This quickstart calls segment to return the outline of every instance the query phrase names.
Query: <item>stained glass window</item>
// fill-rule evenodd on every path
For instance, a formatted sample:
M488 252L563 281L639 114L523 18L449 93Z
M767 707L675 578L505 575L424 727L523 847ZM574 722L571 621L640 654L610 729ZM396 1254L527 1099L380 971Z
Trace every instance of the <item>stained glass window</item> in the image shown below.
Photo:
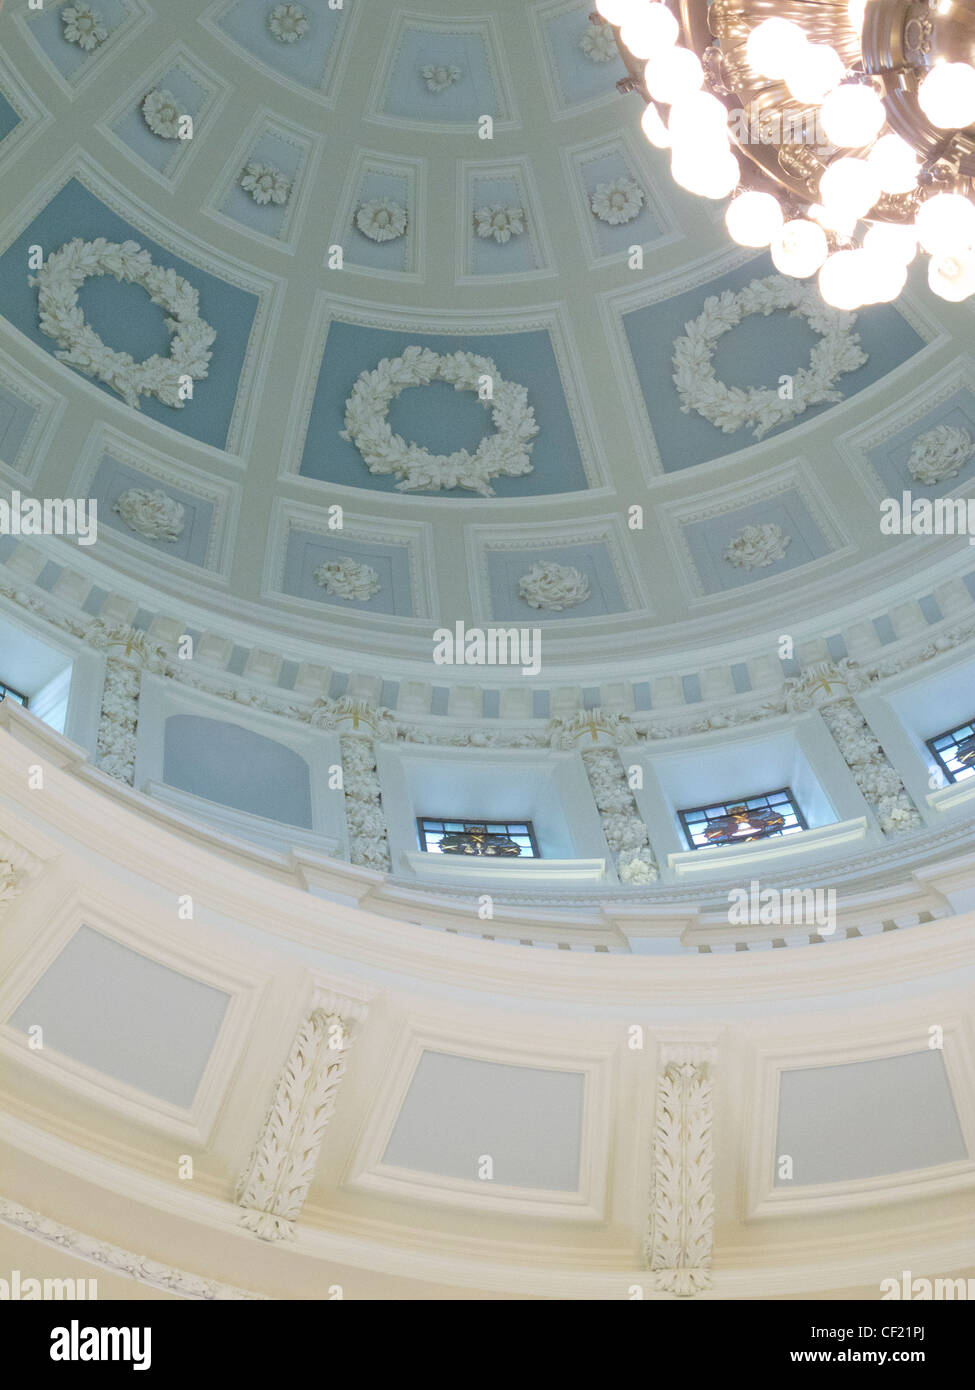
M958 782L975 775L975 716L971 721L954 727L928 740L926 744L950 783Z
M417 817L419 846L423 851L434 853L451 853L526 858L541 857L531 821L509 822L482 820ZM446 839L446 847L441 846ZM511 845L517 846L517 851Z
M25 707L28 705L28 698L16 690L8 686L0 680L0 700L8 698Z
M742 797L677 812L689 849L695 849L715 845L744 843L773 836L794 834L807 828L807 824L790 788L784 788L751 797Z

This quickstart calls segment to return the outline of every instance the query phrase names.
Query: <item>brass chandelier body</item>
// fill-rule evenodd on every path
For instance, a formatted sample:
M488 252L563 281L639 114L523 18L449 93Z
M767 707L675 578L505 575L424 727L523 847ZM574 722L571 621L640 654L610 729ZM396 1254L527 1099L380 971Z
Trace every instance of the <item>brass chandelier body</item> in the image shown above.
M813 219L825 230L829 254L861 245L853 227L889 223L911 228L925 202L938 193L959 194L975 207L975 123L956 129L938 128L927 116L918 97L922 82L940 64L975 66L975 0L866 0L862 8L845 0L712 0L670 0L666 7L680 28L676 44L697 56L703 69L703 91L723 104L728 114L729 148L741 172L737 190L773 194L785 219ZM809 44L832 48L844 70L838 85L870 87L882 103L885 123L878 135L899 136L917 157L917 180L908 192L884 192L846 226L823 215L822 176L840 159L868 160L876 138L859 147L839 146L823 136L820 102L798 102L784 79L760 70L751 59L748 39L763 21L789 21L801 30ZM667 129L672 109L648 87L646 50L638 57L626 46L626 20L613 30L629 75L620 84L622 90L636 90L659 117L659 131ZM623 6L638 7L644 0L599 0L595 22L610 22ZM920 232L921 249L944 257L944 249L927 245ZM655 138L644 117L644 128L653 143L666 147L666 138ZM968 296L957 287L942 297L959 300ZM941 293L933 270L928 274L933 290ZM975 276L975 249L971 247L972 265L965 273Z

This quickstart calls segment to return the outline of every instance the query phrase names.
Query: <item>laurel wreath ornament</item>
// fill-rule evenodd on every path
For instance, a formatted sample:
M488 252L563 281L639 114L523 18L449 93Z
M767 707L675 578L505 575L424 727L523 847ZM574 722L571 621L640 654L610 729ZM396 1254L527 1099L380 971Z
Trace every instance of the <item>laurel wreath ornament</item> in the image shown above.
M101 237L91 242L76 238L51 254L29 283L38 288L39 326L43 332L57 341L61 350L54 354L59 360L98 380L122 396L133 409L140 409L140 396L147 395L175 408L183 408L185 379L200 380L206 378L216 331L198 315L199 292L173 270L154 265L150 253L132 240L114 244ZM86 320L78 301L78 291L88 278L111 274L117 281L140 285L154 302L168 313L164 323L171 336L170 351L166 357L157 354L137 363L130 354L109 348Z
M442 355L416 345L407 347L400 357L381 360L375 370L361 372L346 403L345 427L340 436L355 445L372 473L398 476L397 490L462 488L486 497L495 495L489 481L498 476L519 476L531 471L532 440L539 430L532 410L525 387L502 379L492 359L467 352ZM449 455L435 455L393 433L387 419L390 404L408 387L428 385L435 380L451 383L456 391L469 390L479 395L485 408L491 408L495 433L484 438L474 453L461 449ZM490 396L484 399L483 382L490 382Z
M696 412L723 432L732 433L748 425L759 440L774 427L798 416L814 405L842 400L842 392L835 386L840 377L862 366L868 359L853 328L857 315L827 307L815 287L778 275L752 281L744 290L706 297L702 314L685 325L685 335L674 342L674 382L680 395L682 413ZM733 388L718 380L711 361L719 339L749 315L768 315L781 309L790 309L792 316L802 317L822 339L811 351L809 365L791 376L791 394L783 398L777 389L761 387Z

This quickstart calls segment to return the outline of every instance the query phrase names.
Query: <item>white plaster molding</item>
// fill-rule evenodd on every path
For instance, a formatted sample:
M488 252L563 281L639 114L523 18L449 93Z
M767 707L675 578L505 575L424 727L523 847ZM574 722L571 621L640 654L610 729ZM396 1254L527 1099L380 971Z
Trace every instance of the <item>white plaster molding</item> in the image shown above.
M376 754L372 737L351 731L340 738L346 813L348 825L350 859L353 864L383 870L390 869L390 857L385 814L383 809L381 785L376 769Z
M39 322L41 330L59 343L58 359L111 387L134 409L139 409L141 394L152 395L168 406L181 409L185 403L184 378L198 381L206 378L216 331L198 315L198 292L173 270L155 265L149 253L133 241L112 244L101 237L89 242L77 237L49 255L29 283L38 288ZM157 354L137 363L129 354L108 348L79 312L78 291L87 278L105 275L144 287L152 301L168 313L166 323L171 336L170 350L166 358Z
M712 1187L712 1084L707 1060L665 1061L658 1077L652 1163L650 1215L645 1251L647 1266L654 1275L656 1288L686 1297L711 1288L714 1206Z
M0 1195L0 1223L28 1235L54 1249L105 1268L114 1274L129 1278L149 1287L173 1293L185 1299L207 1301L245 1300L264 1301L267 1296L196 1275L88 1235Z
M317 1008L301 1025L278 1083L250 1162L237 1187L236 1201L245 1209L240 1222L264 1240L291 1238L314 1174L315 1167L346 1067L346 1053L352 1039L352 1023L343 1013ZM361 1016L362 1005L355 1006Z
M583 751L582 758L601 820L604 836L616 860L617 872L621 882L627 885L642 885L655 881L659 875L659 869L651 847L647 825L641 817L618 752L614 747Z
M866 801L874 809L881 827L886 834L914 830L922 825L921 817L904 785L899 772L893 766L854 700L848 697L822 707L821 714Z
M0 917L27 888L30 882L39 875L43 867L42 861L24 847L0 831Z

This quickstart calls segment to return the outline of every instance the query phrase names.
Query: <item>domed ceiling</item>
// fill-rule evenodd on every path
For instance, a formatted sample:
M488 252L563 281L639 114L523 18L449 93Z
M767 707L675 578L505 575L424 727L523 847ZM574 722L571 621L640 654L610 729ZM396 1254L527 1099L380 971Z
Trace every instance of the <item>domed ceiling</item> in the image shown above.
M0 74L0 164L8 212L0 230L0 454L6 481L40 496L94 497L100 505L98 545L71 548L70 565L98 586L245 644L401 681L431 681L431 640L437 625L501 623L543 628L545 681L593 685L625 678L645 705L652 665L698 650L734 671L784 632L830 639L851 607L919 597L968 568L965 540L883 536L878 520L883 497L967 491L975 461L926 483L912 465L914 441L941 424L975 433L970 307L935 301L922 285L848 318L817 405L793 390L823 331L782 292L740 293L775 274L766 255L730 246L718 205L684 194L639 131L640 100L616 90L626 69L584 2L552 0L521 6L457 0L412 9L334 0L223 0L205 9L190 1L98 0L99 28L74 30L58 6L7 8ZM104 347L79 356L71 294ZM78 238L96 260L79 271L64 248ZM463 667L438 669L437 685L470 679ZM714 332L721 295L733 321ZM521 673L490 672L496 686Z

